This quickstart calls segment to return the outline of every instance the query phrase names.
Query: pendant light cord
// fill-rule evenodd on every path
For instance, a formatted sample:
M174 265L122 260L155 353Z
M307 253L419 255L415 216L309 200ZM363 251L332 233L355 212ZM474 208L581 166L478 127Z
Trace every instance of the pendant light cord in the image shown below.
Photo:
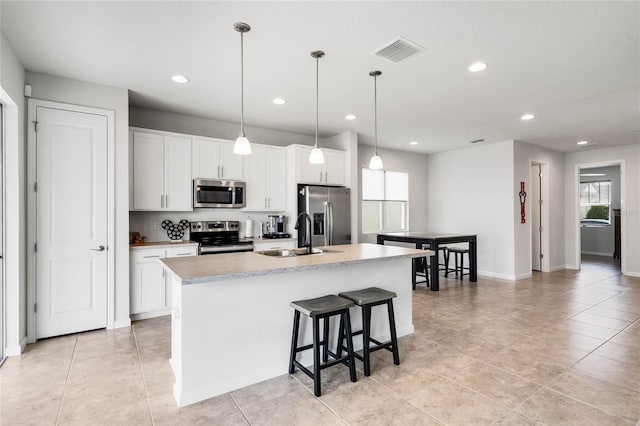
M244 112L244 90L243 85L244 87L243 78L243 37L244 33L240 31L241 37L241 124L241 136L245 136L244 127L244 118L243 120Z
M319 115L318 111L319 107L319 100L318 102L319 94L319 57L316 57L316 116L315 137L315 147L317 150L318 144L318 120Z
M378 138L377 123L377 75L374 75L374 128L375 142L374 155L377 156L377 142Z

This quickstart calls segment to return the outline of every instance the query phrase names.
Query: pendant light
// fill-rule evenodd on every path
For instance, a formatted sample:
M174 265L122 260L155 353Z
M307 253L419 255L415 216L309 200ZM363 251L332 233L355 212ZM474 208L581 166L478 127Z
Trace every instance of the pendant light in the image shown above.
M377 153L377 143L378 139L377 124L377 77L381 75L381 71L376 70L369 73L370 76L374 77L374 128L375 142L374 155L370 158L369 169L383 169L383 164L381 158Z
M318 147L318 85L319 63L319 59L323 57L326 54L322 51L318 50L319 51L312 51L311 56L316 59L316 115L315 138L315 143L314 147L311 152L309 158L309 163L314 164L324 164L324 156L322 151Z
M240 155L247 155L251 154L251 146L249 141L244 132L244 111L243 64L243 39L244 33L250 31L250 27L248 24L241 22L234 23L234 29L241 33L241 110L240 133L234 144L233 153Z

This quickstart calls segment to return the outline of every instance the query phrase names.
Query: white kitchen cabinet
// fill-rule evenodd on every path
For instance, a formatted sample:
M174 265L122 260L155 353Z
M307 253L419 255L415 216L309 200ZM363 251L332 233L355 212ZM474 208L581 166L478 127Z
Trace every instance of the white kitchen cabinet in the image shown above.
M246 209L260 211L282 211L286 209L286 187L287 183L286 162L286 152L283 148L254 144L252 146L252 154L245 157L245 180L247 185L246 196Z
M296 243L295 239L265 239L261 240L254 240L254 251L259 251L281 249L291 249L296 248L297 243Z
M296 179L296 183L321 184L346 186L345 174L346 156L344 151L322 148L325 161L323 164L309 164L309 157L312 147L303 145L292 145L294 155Z
M197 255L197 245L186 245L172 248L138 248L131 253L130 262L130 302L131 314L137 319L149 318L157 316L170 314L171 302L171 296L170 281L165 277L164 268L158 259L169 257L192 256Z
M187 138L137 131L133 131L131 140L133 193L131 210L174 211L192 211L191 192L191 140Z
M237 155L233 153L233 142L219 139L205 138L193 138L193 147L192 178L224 179L227 180L244 180L244 173L243 160L245 156Z

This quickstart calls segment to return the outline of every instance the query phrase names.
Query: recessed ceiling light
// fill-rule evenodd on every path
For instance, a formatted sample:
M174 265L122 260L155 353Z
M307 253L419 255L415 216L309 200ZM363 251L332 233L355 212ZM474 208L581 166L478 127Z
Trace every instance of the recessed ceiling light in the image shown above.
M589 142L585 140L583 140L578 142L577 141L577 145L585 145L589 144Z
M172 80L177 83L186 83L190 80L186 77L181 75L175 75L171 77Z
M408 143L411 145L418 145L418 142L416 141L412 141Z
M522 120L531 120L536 117L534 115L530 113L525 113L527 114L523 114L521 117Z
M349 114L345 116L345 119L350 120L355 120L357 117L353 114Z
M282 98L276 98L271 101L275 104L280 105L282 105L286 103L286 102L287 101Z
M471 72L477 72L485 70L487 68L487 64L480 62L476 62L469 66L468 69Z

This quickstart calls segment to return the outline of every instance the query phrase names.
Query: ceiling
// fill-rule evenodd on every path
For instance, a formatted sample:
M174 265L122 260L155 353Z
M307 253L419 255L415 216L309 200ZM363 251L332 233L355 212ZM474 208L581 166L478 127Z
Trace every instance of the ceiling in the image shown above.
M367 74L372 70L383 71L378 80L378 110L379 146L400 150L430 153L470 147L469 140L484 139L486 143L515 139L566 152L581 150L575 143L583 139L598 147L639 144L640 2L272 2L165 2L143 1L38 2L2 0L0 8L2 30L27 70L130 89L130 105L233 122L240 121L240 36L232 27L239 20L251 24L251 31L245 34L245 122L250 125L313 135L315 126L315 61L309 53L319 48L327 53L319 62L319 122L321 136L332 136L349 129L359 132L361 142L373 145L373 78ZM398 35L422 46L424 50L396 65L371 54ZM469 73L467 67L478 60L489 64L485 72ZM169 80L173 74L183 74L191 80L182 86ZM279 106L272 103L274 97L283 97L288 103ZM535 119L522 122L520 115L533 112ZM349 122L343 117L352 112L358 119Z

